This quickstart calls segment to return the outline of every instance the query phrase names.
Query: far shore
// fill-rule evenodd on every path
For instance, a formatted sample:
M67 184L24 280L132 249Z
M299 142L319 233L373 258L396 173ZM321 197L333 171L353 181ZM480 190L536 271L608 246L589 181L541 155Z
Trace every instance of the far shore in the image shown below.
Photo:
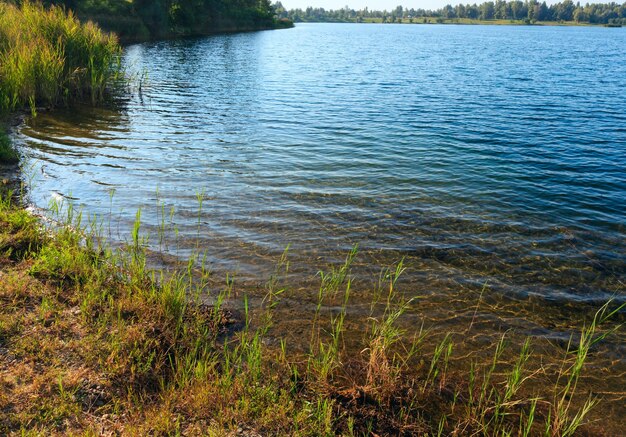
M381 18L366 18L362 20L357 19L341 21L297 21L293 24L310 23L348 23L361 24L365 23L374 24L435 24L458 25L499 25L534 26L564 26L587 27L623 27L620 25L610 25L597 23L569 21L535 21L502 19L486 20L475 19L457 18L446 19L438 17L417 17L412 19L406 18L389 22L383 22Z

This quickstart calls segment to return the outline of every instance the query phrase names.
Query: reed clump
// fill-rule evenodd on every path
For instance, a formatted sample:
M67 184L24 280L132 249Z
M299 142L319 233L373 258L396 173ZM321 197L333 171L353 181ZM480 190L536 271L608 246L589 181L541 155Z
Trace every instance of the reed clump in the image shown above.
M95 217L84 223L83 215L70 204L52 204L53 229L42 227L40 221L13 203L11 195L3 195L0 206L0 434L49 435L371 435L446 435L569 436L584 433L589 411L602 400L581 390L579 383L594 345L621 325L610 321L625 306L610 302L600 308L565 349L558 368L551 370L542 363L533 363L530 339L509 355L506 334L494 346L490 361L466 360L464 370L451 369L455 350L454 333L432 342L425 328L411 334L399 322L414 302L397 290L397 283L404 270L402 262L382 272L373 296L369 317L356 348L346 347L355 338L346 338L352 280L350 272L357 248L349 253L344 264L320 274L320 283L306 350L293 349L285 340L271 336L277 306L287 292L284 283L290 267L286 251L264 287L262 300L252 308L247 296L236 298L235 283L229 276L219 290L212 286L205 256L193 255L186 266L175 271L150 271L146 261L146 240L141 233L141 215L139 211L128 244L115 251L105 244ZM241 310L225 310L224 302L242 299ZM531 385L538 377L552 384ZM598 435L598 429L585 432Z
M39 3L24 1L17 5L0 2L0 112L8 112L28 108L35 114L38 106L66 105L74 101L89 101L93 104L102 102L108 89L121 75L121 68L119 63L120 47L114 35L103 33L93 22L81 23L72 13L58 6L45 7Z

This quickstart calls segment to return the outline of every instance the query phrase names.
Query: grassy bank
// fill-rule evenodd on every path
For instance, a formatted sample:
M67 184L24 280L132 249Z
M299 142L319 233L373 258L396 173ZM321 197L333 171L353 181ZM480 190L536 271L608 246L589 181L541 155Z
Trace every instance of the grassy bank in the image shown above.
M351 285L350 267L356 252L349 254L345 263L321 273L317 307L312 310L306 350L302 351L272 336L273 310L284 291L281 280L289 268L287 253L278 261L275 273L265 284L265 299L254 309L243 294L241 312L228 312L223 304L235 298L233 281L227 278L219 290L208 288L208 273L200 257L193 257L185 269L163 272L148 270L142 242L140 213L127 247L113 251L104 244L97 231L103 228L94 220L84 226L82 215L69 205L53 206L54 232L43 228L40 221L15 204L7 194L0 203L0 433L50 434L197 435L508 435L571 435L582 430L601 435L601 428L585 425L587 412L602 401L577 389L587 357L594 345L610 332L600 327L616 309L605 305L572 341L555 371L549 371L540 363L533 363L530 340L513 354L507 354L506 337L493 346L493 358L487 362L465 360L463 369L455 370L449 365L456 349L450 335L440 338L431 349L426 329L411 335L398 326L405 310L414 304L395 289L403 269L402 262L383 273L373 298L371 316L361 328L363 335L355 340L347 336Z
M0 7L0 112L9 112L28 107L35 114L38 106L53 106L79 100L88 100L95 104L103 100L108 86L119 77L120 69L116 62L121 51L115 37L104 33L92 23L81 24L71 13L67 13L60 7L45 8L40 4L24 2L17 6L1 2Z

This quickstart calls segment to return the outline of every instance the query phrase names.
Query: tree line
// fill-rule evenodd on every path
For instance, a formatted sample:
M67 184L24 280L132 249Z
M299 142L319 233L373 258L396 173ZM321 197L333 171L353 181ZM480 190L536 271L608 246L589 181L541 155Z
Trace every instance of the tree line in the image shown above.
M550 5L536 0L515 0L509 1L497 0L485 2L481 4L459 4L455 6L449 5L439 9L433 10L406 8L399 6L390 11L371 10L367 8L356 10L347 7L335 10L309 7L305 9L296 9L286 10L280 2L274 4L277 16L291 19L295 22L346 22L379 21L392 23L397 22L430 22L426 20L433 18L438 22L453 21L457 19L484 20L510 20L530 23L551 21L556 22L571 22L595 24L626 25L626 3L620 4L614 2L608 3L588 3L584 5L567 0Z
M116 32L124 40L136 40L174 36L197 35L221 31L251 30L277 27L281 24L276 19L274 11L269 0L43 0L44 5L57 5L73 11L80 19L96 21L105 30ZM21 0L13 0L12 3L21 3Z

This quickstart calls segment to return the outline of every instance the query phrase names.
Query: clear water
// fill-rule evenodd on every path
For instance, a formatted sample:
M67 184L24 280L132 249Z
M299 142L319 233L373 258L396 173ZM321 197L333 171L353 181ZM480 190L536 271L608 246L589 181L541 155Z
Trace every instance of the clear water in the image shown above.
M361 253L356 269L362 279L404 256L407 266L405 289L423 298L420 315L447 326L479 318L485 332L513 328L545 338L564 339L609 296L624 301L626 284L626 29L564 27L304 24L290 30L229 35L135 45L125 49L124 62L131 71L148 73L141 87L115 109L56 111L27 121L17 134L24 154L39 167L30 196L35 204L44 208L53 196L71 197L88 212L113 220L112 238L126 239L137 209L142 208L143 229L151 233L154 249L162 216L157 205L163 201L166 223L172 206L180 241L166 244L171 256L184 256L196 246L206 250L215 272L236 270L243 281L262 282L287 244L291 244L292 276L304 297L311 289L309 280L319 268L341 259L358 242ZM614 362L625 364L623 334L606 346ZM305 320L308 307L295 297L291 309ZM484 284L489 286L477 311L476 302ZM199 212L198 192L205 198Z

